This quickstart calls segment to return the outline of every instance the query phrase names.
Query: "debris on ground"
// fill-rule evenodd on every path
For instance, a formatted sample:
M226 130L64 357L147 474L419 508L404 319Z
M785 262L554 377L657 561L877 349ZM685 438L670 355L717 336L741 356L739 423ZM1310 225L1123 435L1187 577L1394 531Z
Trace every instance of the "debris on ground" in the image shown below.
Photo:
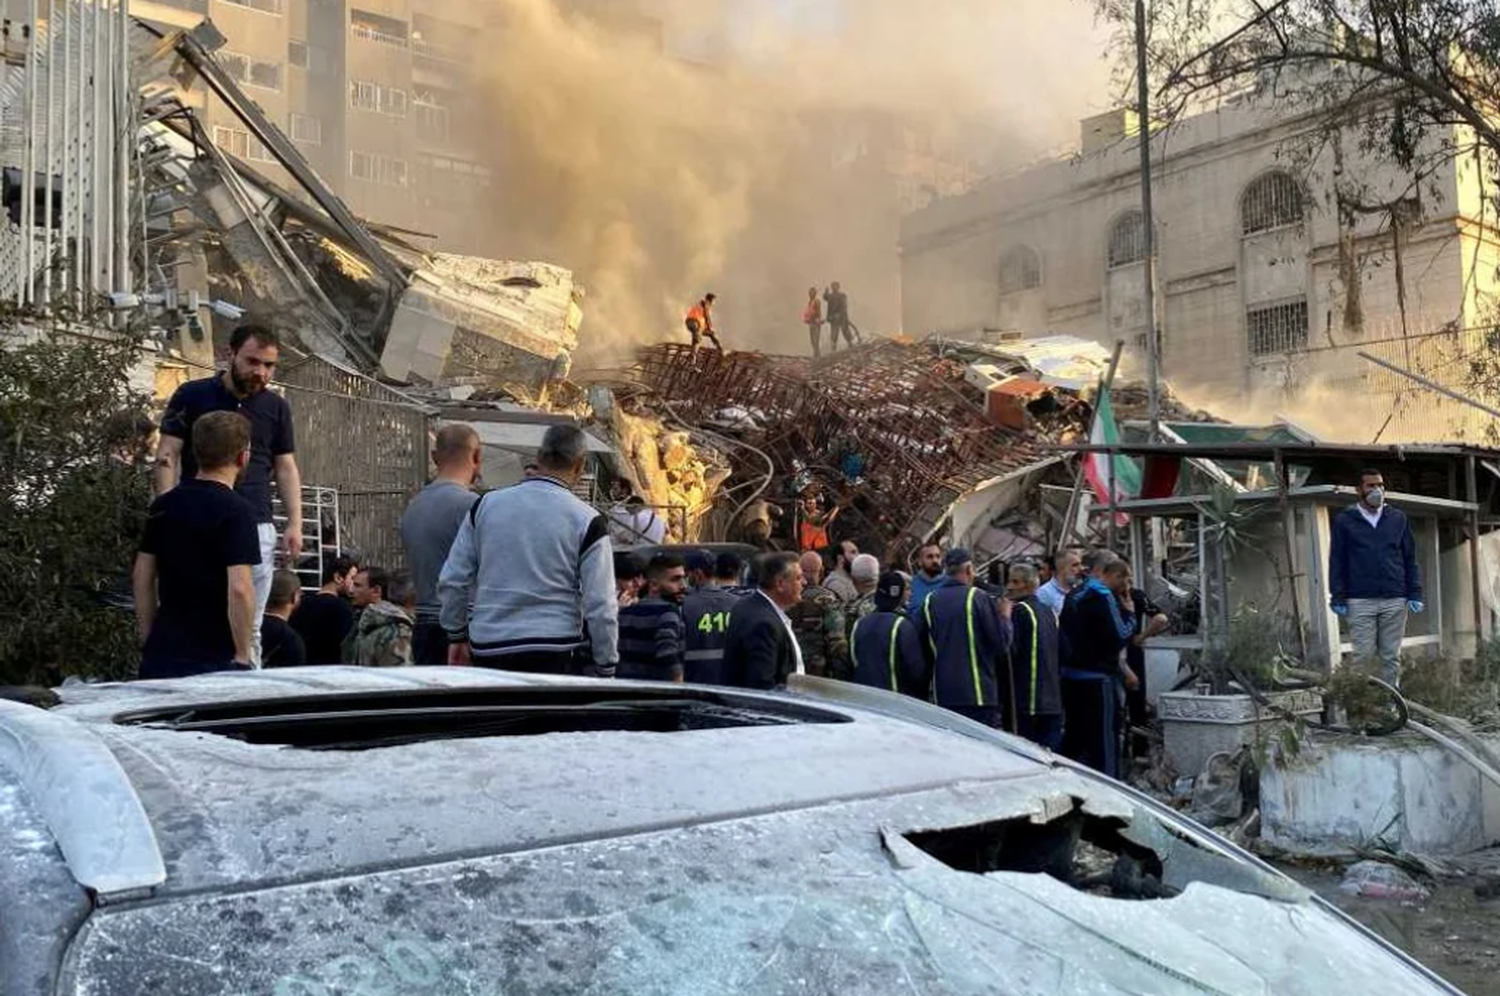
M1390 900L1402 903L1421 904L1431 899L1431 890L1419 883L1412 875L1392 865L1374 861L1362 861L1348 868L1339 889L1346 894L1364 898Z

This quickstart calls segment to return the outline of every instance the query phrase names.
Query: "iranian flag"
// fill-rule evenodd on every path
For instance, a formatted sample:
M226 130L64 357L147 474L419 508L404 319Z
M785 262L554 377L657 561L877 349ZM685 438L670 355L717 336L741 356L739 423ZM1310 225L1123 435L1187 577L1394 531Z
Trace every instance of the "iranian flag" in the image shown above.
M1095 446L1108 446L1120 443L1120 430L1114 413L1110 389L1106 386L1100 393L1091 432L1090 443ZM1086 454L1084 473L1100 503L1106 505L1110 502L1110 455L1102 451ZM1113 477L1115 501L1123 501L1139 493L1141 485L1141 473L1135 461L1117 454L1114 458ZM1117 519L1122 524L1127 518L1122 512Z

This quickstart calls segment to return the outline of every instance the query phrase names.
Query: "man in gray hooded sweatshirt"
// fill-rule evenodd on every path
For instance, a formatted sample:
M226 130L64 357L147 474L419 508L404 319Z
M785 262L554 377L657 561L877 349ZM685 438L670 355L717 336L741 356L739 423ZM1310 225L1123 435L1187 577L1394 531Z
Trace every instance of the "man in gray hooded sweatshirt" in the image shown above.
M540 673L614 676L618 655L618 607L607 519L571 492L583 472L587 451L585 433L574 425L549 427L538 452L536 473L512 487L488 493L465 516L439 578L440 620L450 642L449 663Z

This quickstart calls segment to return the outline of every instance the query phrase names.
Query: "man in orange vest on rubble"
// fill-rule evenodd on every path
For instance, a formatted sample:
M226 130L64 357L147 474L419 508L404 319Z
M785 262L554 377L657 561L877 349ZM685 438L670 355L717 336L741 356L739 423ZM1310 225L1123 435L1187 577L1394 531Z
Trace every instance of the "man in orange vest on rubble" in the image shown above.
M702 338L706 337L711 340L716 348L722 353L724 348L717 336L712 319L712 308L716 300L716 294L709 293L688 311L685 321L686 327L691 336L693 356L696 356Z

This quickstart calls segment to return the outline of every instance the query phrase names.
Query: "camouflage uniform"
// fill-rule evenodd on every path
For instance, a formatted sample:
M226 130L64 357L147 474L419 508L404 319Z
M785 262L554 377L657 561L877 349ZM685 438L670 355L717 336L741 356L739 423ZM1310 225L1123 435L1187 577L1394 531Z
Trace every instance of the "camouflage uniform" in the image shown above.
M381 667L406 666L412 664L411 643L413 624L407 613L393 603L382 601L365 608L344 642L342 655L345 663Z
M806 672L810 675L848 680L853 676L849 658L844 611L838 597L823 586L809 586L805 590L801 601L787 612L800 646Z
M872 592L859 596L848 604L845 609L847 632L852 632L854 625L861 619L876 612L875 593Z

